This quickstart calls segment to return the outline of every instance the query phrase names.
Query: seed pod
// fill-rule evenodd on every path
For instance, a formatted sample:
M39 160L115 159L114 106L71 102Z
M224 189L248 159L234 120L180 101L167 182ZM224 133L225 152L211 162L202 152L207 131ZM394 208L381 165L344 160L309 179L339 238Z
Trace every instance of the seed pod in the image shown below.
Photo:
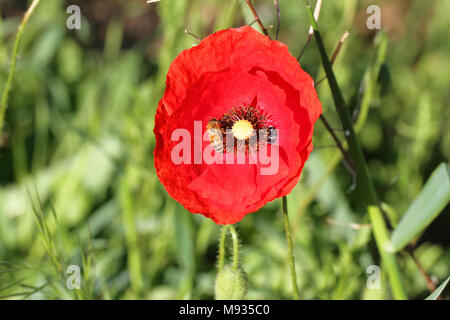
M242 300L247 292L248 286L247 276L244 270L240 266L235 272L229 265L225 265L222 269L218 274L216 279L215 288L215 296L216 300Z

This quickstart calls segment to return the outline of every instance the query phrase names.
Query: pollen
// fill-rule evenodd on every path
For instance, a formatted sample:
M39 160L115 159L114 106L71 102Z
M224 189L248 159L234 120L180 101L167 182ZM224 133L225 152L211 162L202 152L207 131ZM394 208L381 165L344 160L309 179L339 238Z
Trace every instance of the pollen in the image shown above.
M228 111L224 113L221 117L217 117L220 130L224 133L222 137L223 149L226 152L241 150L247 153L255 152L259 151L260 146L267 144L272 144L275 138L270 130L271 128L276 129L276 126L270 115L256 106L240 105L242 106L233 107Z
M245 140L249 138L253 134L254 130L254 128L251 122L247 120L241 119L243 120L236 121L232 127L232 132L235 138L239 140Z

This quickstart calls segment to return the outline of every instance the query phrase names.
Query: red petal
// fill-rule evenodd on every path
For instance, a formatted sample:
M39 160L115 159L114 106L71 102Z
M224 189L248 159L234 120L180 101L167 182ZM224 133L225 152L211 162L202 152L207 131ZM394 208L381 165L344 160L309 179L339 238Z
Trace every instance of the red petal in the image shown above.
M314 124L321 112L321 105L314 88L312 78L302 70L294 57L290 55L286 46L278 41L272 41L249 27L244 27L237 29L229 29L218 32L204 39L199 46L183 51L172 64L167 77L165 94L158 106L155 127L156 143L155 153L155 165L158 176L169 194L193 213L201 213L213 219L217 223L226 224L238 222L245 214L256 211L269 201L288 194L298 181L304 164L312 149L311 142ZM241 165L217 164L183 164L175 165L171 159L172 148L179 143L169 140L174 129L185 128L194 136L194 121L202 121L202 135L209 118L219 118L233 107L250 104L256 99L258 107L269 114L280 131L280 160L278 173L271 175L261 175L261 163ZM209 145L209 141L200 141L203 150ZM194 149L194 139L190 147Z

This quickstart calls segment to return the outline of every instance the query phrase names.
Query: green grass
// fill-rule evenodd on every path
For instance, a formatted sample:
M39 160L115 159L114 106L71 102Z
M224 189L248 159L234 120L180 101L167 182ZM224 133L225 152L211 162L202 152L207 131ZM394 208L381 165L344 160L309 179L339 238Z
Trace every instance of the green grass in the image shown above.
M47 0L40 3L24 30L0 139L0 298L9 299L158 299L213 298L221 228L200 215L191 215L167 195L155 174L152 152L155 144L153 133L155 109L164 89L165 77L170 64L179 52L197 43L184 29L203 37L214 31L252 22L253 17L244 0L233 1L165 0L148 6L144 1L119 2L118 10L104 20L94 16L90 5L81 8L84 17L81 31L66 30L66 5L63 1ZM436 278L436 288L448 278L450 270L449 210L445 204L427 203L421 194L422 189L436 167L450 158L448 89L450 85L448 33L448 1L380 1L384 34L376 36L365 28L367 1L324 1L318 25L329 57L345 30L351 32L332 68L351 116L357 114L354 125L374 188L393 228L400 227L403 216L418 197L422 200L420 208L440 208L432 211L434 222L409 241L417 259L429 275ZM342 156L324 126L318 121L314 135L315 148L298 184L288 198L289 219L292 230L297 280L301 299L390 299L394 297L374 239L361 187L347 193L353 181L341 161ZM248 276L248 299L291 299L293 295L281 202L273 201L258 212L247 216L237 225L240 241L239 261ZM22 16L30 2L7 0L0 2L0 89L2 94L9 76L15 40ZM286 43L295 57L299 54L308 36L309 20L304 1L280 0L281 16L280 41ZM408 299L424 299L431 293L424 278L410 255L404 250L395 254ZM328 84L324 81L318 88L325 114L341 141L345 140ZM325 75L317 46L312 40L299 62L317 81ZM253 0L265 26L275 25L268 33L275 38L276 12L272 0ZM67 290L65 272L69 265L79 265L82 271L82 290ZM381 289L368 290L366 269L371 264L381 265ZM233 252L226 251L226 259L231 260Z

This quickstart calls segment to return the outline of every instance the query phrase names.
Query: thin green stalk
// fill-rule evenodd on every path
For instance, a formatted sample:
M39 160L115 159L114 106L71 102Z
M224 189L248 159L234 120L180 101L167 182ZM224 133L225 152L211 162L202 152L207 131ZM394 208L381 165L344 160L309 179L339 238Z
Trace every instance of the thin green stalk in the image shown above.
M236 231L233 225L228 225L228 228L231 234L233 245L233 260L232 269L233 271L237 271L239 264L239 239Z
M19 51L22 35L26 25L29 19L32 15L40 1L41 0L34 0L26 12L22 21L19 27L15 41L13 50L11 64L7 81L4 88L0 103L0 133L2 132L3 128L5 114L8 102L9 95L12 85L16 66L17 58Z
M227 226L222 226L221 231L221 233L219 243L219 248L218 267L218 271L220 272L222 270L224 262L225 256L225 243L227 232Z
M263 32L266 36L269 36L267 29L263 24L252 3L251 0L245 0L247 4L252 12L254 16L256 21L259 25Z
M294 300L298 300L300 296L298 287L297 283L297 279L295 267L295 262L293 250L293 243L290 228L288 216L287 202L287 198L285 195L282 200L282 209L286 236L288 247L288 254L290 271L294 294Z
M370 108L370 103L373 98L374 91L373 89L378 78L381 66L384 61L386 52L387 40L384 34L381 34L376 60L369 68L365 76L364 84L365 88L362 98L361 104L358 117L354 125L354 129L357 135L361 131L365 124L367 119L367 115ZM321 187L332 173L339 163L343 155L340 151L336 151L329 161L324 173L316 183L306 194L303 201L301 202L293 227L292 233L294 237L298 229L299 224L305 210L314 199ZM348 145L346 141L343 141L343 146L346 151Z
M119 197L122 209L122 218L124 230L126 247L127 249L127 262L129 270L131 286L138 298L142 293L143 285L143 279L141 262L142 260L139 245L139 240L137 228L136 226L134 204L128 182L125 176L119 188Z
M358 178L358 184L363 189L366 199L369 215L374 232L375 239L381 256L385 264L390 283L394 298L399 299L406 299L407 297L397 263L395 255L391 249L388 230L381 211L376 193L369 174L367 165L360 145L355 133L352 120L349 111L337 82L329 59L326 52L315 18L314 18L311 6L308 0L304 0L307 6L309 16L318 48L321 56L324 69L325 70L337 111L344 129L346 130L346 137L355 166Z

